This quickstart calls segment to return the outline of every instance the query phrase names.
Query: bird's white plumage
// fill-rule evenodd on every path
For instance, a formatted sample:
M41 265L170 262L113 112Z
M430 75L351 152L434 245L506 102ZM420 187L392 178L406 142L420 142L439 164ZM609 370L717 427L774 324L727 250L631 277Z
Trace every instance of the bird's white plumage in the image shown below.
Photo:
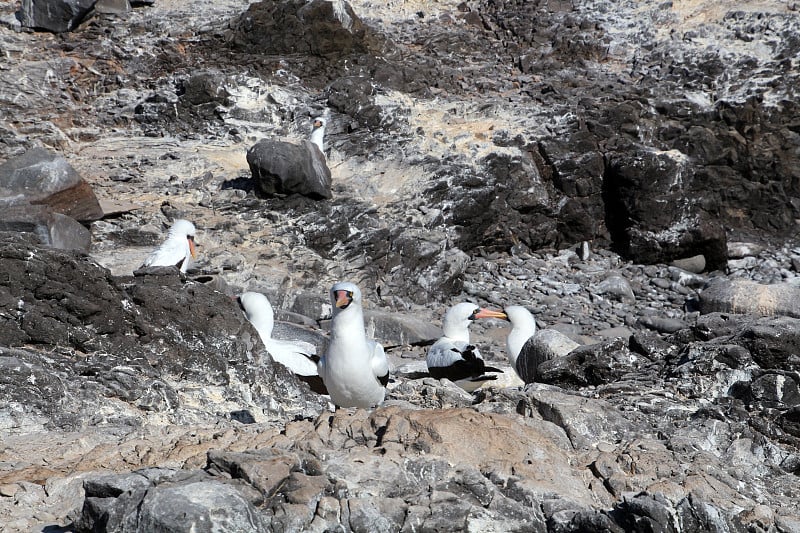
M492 317L497 318L505 318L504 314L484 309L473 303L464 302L455 305L448 309L443 320L443 336L436 341L428 350L426 361L429 372L434 378L448 378L466 390L471 391L481 386L486 381L494 378L485 372L501 372L497 368L487 367L477 347L470 344L469 326L475 319Z
M361 292L355 284L348 282L338 282L331 288L330 295L333 308L330 340L327 352L318 362L318 371L324 382L334 404L340 407L372 407L381 403L385 396L385 383L388 378L389 366L382 346L374 340L367 338L364 325Z
M180 219L175 221L170 229L166 239L160 246L145 259L143 266L147 267L162 266L179 266L181 272L185 273L192 263L195 255L194 246L194 237L196 230L195 226L189 221L184 219Z
M532 314L524 306L507 306L504 310L509 321L512 327L507 338L507 352L510 363L512 367L516 368L516 363L522 349L526 343L536 332L536 323Z
M274 326L274 311L267 297L261 293L253 292L246 292L239 296L239 302L247 318L257 331L266 349L275 361L285 366L296 375L309 376L317 375L317 364L310 358L317 353L314 344L299 340L272 339L272 333Z
M324 143L325 127L327 122L325 118L320 116L315 118L313 122L313 128L309 139L313 144L317 145L321 153L325 155L324 147Z

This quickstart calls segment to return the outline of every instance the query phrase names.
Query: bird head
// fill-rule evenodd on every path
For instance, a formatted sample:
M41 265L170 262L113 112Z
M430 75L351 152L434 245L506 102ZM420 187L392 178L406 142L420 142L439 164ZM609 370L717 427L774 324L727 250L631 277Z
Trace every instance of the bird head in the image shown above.
M360 305L361 301L361 292L355 284L348 282L338 282L331 287L330 294L331 302L334 308L334 312L341 311L348 308L353 304Z
M170 237L187 239L190 253L192 258L196 258L197 254L196 247L199 246L195 241L195 237L196 229L193 223L184 219L178 219L173 224L170 230L169 235Z

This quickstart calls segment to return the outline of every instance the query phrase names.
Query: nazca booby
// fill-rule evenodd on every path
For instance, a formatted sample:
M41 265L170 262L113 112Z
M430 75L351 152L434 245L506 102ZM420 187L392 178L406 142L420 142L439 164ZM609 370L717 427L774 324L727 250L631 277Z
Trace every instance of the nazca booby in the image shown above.
M332 401L337 407L372 407L381 403L385 396L385 389L389 376L389 365L382 346L374 340L367 338L364 326L361 291L355 284L348 282L337 282L330 290L332 309L331 332L327 353L321 357L318 366L318 371L326 386Z
M273 360L283 365L293 373L302 381L306 382L313 391L322 394L328 394L317 372L317 363L316 346L305 341L276 339L272 337L274 325L274 311L267 297L261 293L249 291L240 295L237 299L238 304L258 333L266 349L271 356Z
M196 255L196 244L194 240L196 229L193 223L184 219L178 219L173 224L168 233L166 240L153 252L146 258L143 264L144 267L167 266L175 266L179 268L181 272L185 273L192 263Z
M324 117L321 116L314 118L313 122L312 131L310 135L309 139L313 144L317 145L321 153L325 155L323 139L324 139L325 129L327 121Z
M506 315L502 312L481 308L476 304L466 302L455 305L448 309L443 320L443 335L429 348L426 359L428 370L431 376L438 379L448 378L470 393L479 387L485 382L497 378L486 372L496 372L503 373L500 369L486 365L478 349L475 345L470 344L469 327L472 321L482 318L496 318L505 319Z
M523 306L514 305L505 307L504 311L512 327L507 337L507 353L510 364L520 378L527 383L526 373L523 369L527 368L526 360L530 352L530 347L527 343L536 334L536 323L532 314Z

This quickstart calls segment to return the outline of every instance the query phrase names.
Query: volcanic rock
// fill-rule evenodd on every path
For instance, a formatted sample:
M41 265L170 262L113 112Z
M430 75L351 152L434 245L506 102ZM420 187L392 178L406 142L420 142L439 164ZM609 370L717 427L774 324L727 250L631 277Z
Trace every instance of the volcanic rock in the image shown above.
M800 460L796 317L700 311L700 292L709 280L743 281L786 288L800 285L797 98L800 24L792 2L764 0L735 3L592 0L341 2L199 0L147 2L121 16L94 16L58 36L21 30L12 5L0 3L0 153L5 162L41 145L64 155L103 203L126 205L89 224L93 243L88 253L48 248L30 233L3 233L0 244L0 520L5 532L102 528L104 520L141 529L176 528L174 516L204 517L221 527L269 530L606 531L797 531ZM394 369L384 405L372 410L336 410L271 360L228 295L256 289L275 296L276 315L301 325L323 344L331 283L344 279L358 282ZM537 383L487 386L474 393L412 371L424 364L426 330L449 304L466 300L485 306L525 305L542 323L581 343L535 365ZM259 194L243 154L261 139L300 139L305 119L330 111L326 154L333 198L320 202L299 194ZM167 219L192 219L203 231L197 273L132 272L152 249ZM507 329L492 321L477 321L470 334L490 365L504 367ZM617 294L596 290L612 274L628 284ZM708 272L684 263L672 263L703 254Z
M104 215L97 199L90 186L67 161L64 157L53 153L43 148L33 148L22 155L8 160L0 166L0 205L12 206L24 204L45 205L53 212L60 213L81 222L87 222L99 219Z
M266 195L297 193L315 199L328 199L332 197L331 188L331 173L327 165L325 157L316 145L305 139L299 144L269 139L262 139L247 151L247 161L258 190Z
M744 280L712 279L700 293L699 298L699 305L702 313L724 312L765 316L785 316L800 318L800 290L797 286L783 283L767 285Z
M537 380L539 365L549 360L566 356L580 345L559 331L552 329L541 329L530 339L526 342L521 352L524 356L518 357L515 370L525 383L531 383L542 380Z
M0 215L0 232L24 232L36 237L39 243L56 248L88 252L91 245L91 234L89 230L72 218L62 214L49 211L46 207L37 205L5 207Z
M91 11L97 0L22 0L19 16L22 26L29 28L57 32L73 31Z

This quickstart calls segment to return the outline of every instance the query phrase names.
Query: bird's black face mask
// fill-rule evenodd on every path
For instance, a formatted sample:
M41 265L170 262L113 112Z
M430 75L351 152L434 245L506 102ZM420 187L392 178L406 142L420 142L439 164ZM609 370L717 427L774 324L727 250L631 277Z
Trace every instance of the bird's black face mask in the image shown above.
M335 306L340 309L345 309L352 303L353 299L353 292L344 290L338 290L334 292Z

